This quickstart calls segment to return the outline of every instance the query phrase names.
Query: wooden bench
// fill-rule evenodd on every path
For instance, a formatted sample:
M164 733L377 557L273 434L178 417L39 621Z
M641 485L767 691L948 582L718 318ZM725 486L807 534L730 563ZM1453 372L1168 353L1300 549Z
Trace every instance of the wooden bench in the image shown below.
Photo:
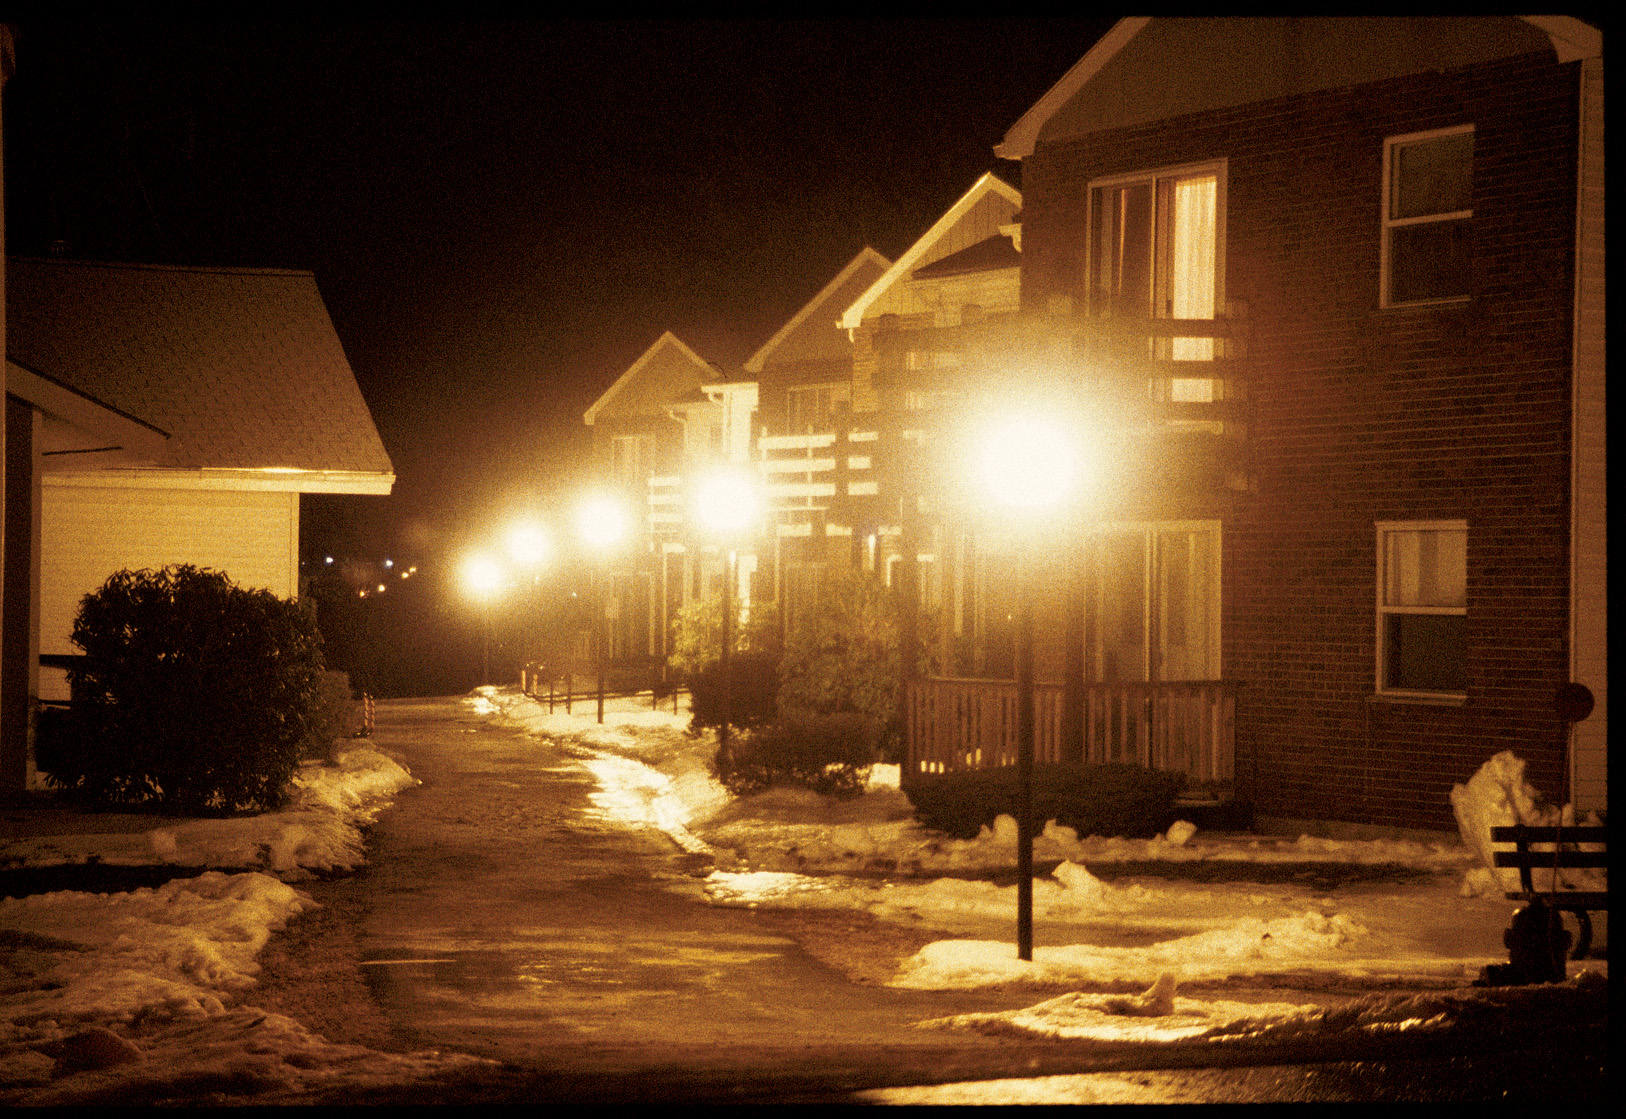
M1606 839L1608 827L1597 825L1547 826L1510 825L1491 827L1492 843L1513 843L1514 851L1497 850L1492 854L1497 868L1519 868L1522 889L1505 893L1509 900L1543 903L1550 908L1575 914L1581 932L1570 958L1582 959L1591 946L1592 930L1590 911L1608 911L1608 891L1559 889L1555 874L1552 888L1538 890L1533 883L1533 871L1607 867ZM1532 850L1534 844L1546 844L1552 849ZM1597 846L1597 850L1580 850L1582 844Z

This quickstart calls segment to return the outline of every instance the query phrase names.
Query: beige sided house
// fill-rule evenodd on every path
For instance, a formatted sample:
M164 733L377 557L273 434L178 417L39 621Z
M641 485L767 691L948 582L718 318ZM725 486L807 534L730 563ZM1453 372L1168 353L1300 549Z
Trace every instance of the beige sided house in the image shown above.
M221 570L238 584L293 598L298 592L300 494L306 493L389 494L393 470L311 273L281 270L134 265L14 258L7 270L8 521L18 525L18 474L31 475L34 531L32 661L76 652L69 637L78 602L115 571L183 563ZM67 698L61 670L46 668L31 683L38 699ZM16 780L16 744L7 737L5 782ZM8 574L5 609L11 615L20 589Z

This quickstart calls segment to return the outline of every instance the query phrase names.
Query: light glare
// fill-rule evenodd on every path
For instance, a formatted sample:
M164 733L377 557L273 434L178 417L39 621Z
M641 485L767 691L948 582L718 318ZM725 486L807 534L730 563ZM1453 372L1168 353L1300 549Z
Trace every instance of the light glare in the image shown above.
M1065 428L1045 416L1020 416L1003 419L985 432L978 454L979 475L983 485L996 501L1009 507L1031 510L1052 508L1067 498L1072 491L1078 475L1078 453Z
M587 499L578 509L577 525L581 538L597 550L607 550L619 544L628 534L631 520L622 504L610 497L599 496Z
M701 523L712 532L731 533L741 531L753 522L758 512L758 488L751 479L741 474L729 472L715 474L702 481L695 493L695 508Z

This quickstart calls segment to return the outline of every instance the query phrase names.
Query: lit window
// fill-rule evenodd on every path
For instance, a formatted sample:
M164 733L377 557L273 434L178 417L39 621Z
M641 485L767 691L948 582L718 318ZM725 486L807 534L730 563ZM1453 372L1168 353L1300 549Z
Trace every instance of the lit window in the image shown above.
M1377 689L1380 693L1464 695L1466 691L1466 521L1377 523Z
M1224 166L1212 165L1104 181L1091 186L1090 302L1096 314L1130 318L1214 319L1216 313L1223 237ZM1177 360L1212 360L1215 355L1212 338L1176 338L1154 357Z
M1382 300L1385 306L1466 299L1470 293L1473 156L1474 131L1469 127L1440 132L1421 133L1392 138L1385 143Z

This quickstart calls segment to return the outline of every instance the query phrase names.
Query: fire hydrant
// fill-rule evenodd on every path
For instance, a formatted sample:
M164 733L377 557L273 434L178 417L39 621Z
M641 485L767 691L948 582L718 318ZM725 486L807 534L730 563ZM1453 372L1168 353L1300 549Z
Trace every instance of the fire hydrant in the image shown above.
M1503 934L1504 945L1509 949L1510 962L1504 965L1490 965L1484 969L1478 986L1506 986L1565 981L1566 975L1566 960L1573 937L1563 925L1560 911L1550 907L1538 898L1513 913L1510 926Z

